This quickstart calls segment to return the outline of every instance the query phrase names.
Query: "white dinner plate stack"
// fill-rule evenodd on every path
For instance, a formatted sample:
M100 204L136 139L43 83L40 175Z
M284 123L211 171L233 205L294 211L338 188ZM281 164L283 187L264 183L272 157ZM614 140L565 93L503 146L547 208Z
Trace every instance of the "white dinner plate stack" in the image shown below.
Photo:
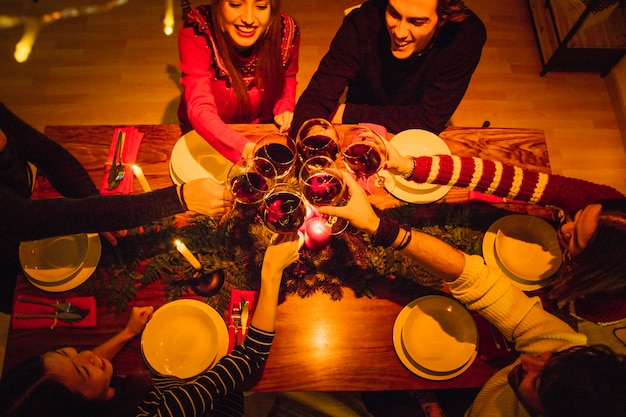
M86 281L93 273L98 264L101 253L101 242L98 234L88 234L85 233L21 242L19 248L19 259L26 278L35 286L43 291L54 292L61 292L71 290Z
M227 353L229 341L228 333L224 320L212 307L200 301L189 299L181 299L166 304L159 308L153 315L143 332L141 338L141 352L146 363L156 374L176 376L183 379L193 377L211 368Z
M412 181L408 181L401 176L393 175L387 171L382 170L379 175L385 178L385 186L389 192L397 198L409 203L420 204L424 204L436 201L444 197L452 187L433 184L417 183ZM390 142L399 153L404 156L411 156L415 157L441 154L450 155L451 151L445 142L439 137L433 133L425 130L417 129L410 129L399 133L392 138Z
M546 285L562 264L562 253L559 244L556 230L546 221L535 216L515 214L503 217L492 224L485 234L483 241L483 255L487 265L499 268L506 276L510 278L513 284L525 291L534 291Z
M214 179L220 183L224 183L226 179L228 171L233 164L210 145L195 131L190 131L182 136L173 147L169 165L171 180L178 185L188 182L195 179L209 177Z
M476 325L469 311L457 301L448 297L436 295L431 295L418 298L405 306L396 319L393 331L394 348L400 360L408 370L423 378L431 380L446 380L454 378L467 370L476 358L478 351L478 333Z

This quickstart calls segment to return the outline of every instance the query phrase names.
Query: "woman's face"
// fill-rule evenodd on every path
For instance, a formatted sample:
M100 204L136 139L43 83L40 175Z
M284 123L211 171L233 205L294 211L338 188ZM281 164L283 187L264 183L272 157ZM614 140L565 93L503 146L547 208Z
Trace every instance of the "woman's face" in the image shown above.
M400 59L406 59L410 57L415 53L420 51L426 48L440 25L440 21L437 12L437 0L389 0L388 3L385 16L387 29L391 39L391 51L395 58Z
M222 15L222 29L230 38L237 49L243 50L251 48L258 41L268 28L271 14L271 6L269 0L231 0L223 2L221 11Z
M591 204L580 210L576 214L573 220L565 223L559 228L558 233L559 242L562 248L568 251L573 256L578 255L587 245L592 236L596 231L598 224L598 218L601 208L601 204Z
M45 353L43 358L47 373L53 375L53 378L69 389L70 391L78 393L89 399L100 399L107 400L114 396L115 391L110 385L113 372L112 364L107 360L97 356L90 351L83 351L78 353L76 349L69 347Z

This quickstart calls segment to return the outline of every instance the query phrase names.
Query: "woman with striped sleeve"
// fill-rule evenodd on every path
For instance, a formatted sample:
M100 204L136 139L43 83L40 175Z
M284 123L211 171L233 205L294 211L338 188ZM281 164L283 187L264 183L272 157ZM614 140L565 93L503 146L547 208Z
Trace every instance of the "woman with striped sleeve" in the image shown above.
M219 360L215 366L197 376L185 380L167 376L161 376L152 380L139 377L122 377L115 375L111 361L125 345L141 333L152 315L153 307L133 307L127 326L109 340L92 350L78 351L71 347L60 348L29 359L5 373L0 381L0 415L8 417L85 417L90 416L131 417L202 417L217 416L230 417L243 415L242 384L263 366L268 356L275 332L275 318L283 270L299 258L299 243L296 235L282 235L274 238L266 251L261 269L261 285L255 310L245 341Z
M559 241L563 251L564 263L550 285L549 296L561 305L568 305L571 315L602 325L609 325L626 318L626 198L622 193L611 187L573 178L537 172L498 162L470 157L443 155L413 157L403 156L388 142L390 156L385 169L416 182L455 186L499 197L546 206L555 206L564 212L558 232Z

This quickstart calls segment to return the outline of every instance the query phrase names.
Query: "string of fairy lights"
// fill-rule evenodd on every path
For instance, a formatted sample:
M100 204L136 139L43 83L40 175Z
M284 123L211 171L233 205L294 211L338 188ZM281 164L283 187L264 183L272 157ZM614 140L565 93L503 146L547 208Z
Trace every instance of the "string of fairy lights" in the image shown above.
M22 63L28 60L35 42L42 28L55 22L62 19L73 18L81 16L107 12L115 8L126 4L130 0L111 0L102 4L79 7L69 6L56 11L46 13L40 16L28 16L4 15L0 14L0 29L23 26L23 32L22 36L15 46L14 58L17 62ZM173 0L165 0L164 33L169 36L173 33L174 23L174 17Z

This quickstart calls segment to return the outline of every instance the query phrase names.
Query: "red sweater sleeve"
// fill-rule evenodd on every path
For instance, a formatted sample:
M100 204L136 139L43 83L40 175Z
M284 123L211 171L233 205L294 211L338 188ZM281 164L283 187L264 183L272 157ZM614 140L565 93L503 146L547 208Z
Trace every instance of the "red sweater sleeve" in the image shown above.
M597 184L584 180L538 172L499 162L470 157L443 155L423 156L415 158L416 167L412 180L416 182L455 186L510 199L519 200L540 205L553 205L561 208L569 213L574 213L587 205L602 199L617 198L624 198L623 194L611 187Z

